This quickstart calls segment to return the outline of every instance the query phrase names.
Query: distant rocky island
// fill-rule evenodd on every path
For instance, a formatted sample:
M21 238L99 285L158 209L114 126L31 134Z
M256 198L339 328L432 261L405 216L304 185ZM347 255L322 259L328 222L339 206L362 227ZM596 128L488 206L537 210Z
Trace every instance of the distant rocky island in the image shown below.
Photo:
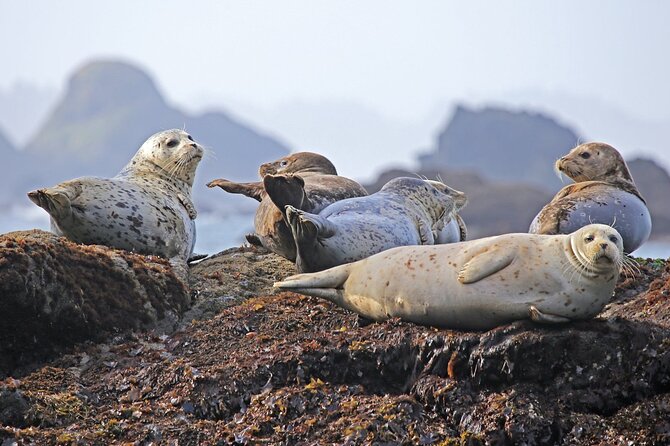
M561 187L572 180L567 179L562 184L553 170L554 161L585 139L546 115L524 111L514 111L489 107L474 109L458 106L435 142L434 148L418 156L420 167L418 171L407 169L393 169L382 173L374 183L366 185L370 192L378 191L390 178L405 175L419 175L431 178L441 178L452 187L466 192L470 203L460 212L468 225L469 239L511 232L526 232L533 218ZM666 204L670 191L670 177L665 169L649 158L628 160L628 165L640 191L645 198L652 215L652 239L670 238L670 210Z
M203 187L209 179L224 177L239 181L251 181L256 178L259 164L288 154L292 149L278 139L258 130L219 110L194 115L168 103L152 78L137 66L117 61L96 61L84 65L73 73L64 92L46 120L22 150L17 150L0 130L0 154L8 167L0 178L0 203L5 209L16 203L29 204L25 194L30 189L85 175L113 176L122 168L149 135L166 128L184 128L213 153L200 164L193 192L200 213L215 212L219 214L249 212L254 209L254 202ZM468 225L470 238L510 232L526 232L531 220L563 184L553 172L553 162L580 142L589 140L548 115L527 110L513 111L498 107L471 108L461 105L456 107L430 149L418 156L419 169L402 168L385 171L368 189L372 193L394 176L419 174L432 178L440 177L450 185L468 193L469 203L462 213ZM652 238L670 237L670 210L665 204L670 192L670 175L651 159L635 159L628 162L639 189L646 198L652 214L653 226Z
M553 190L560 186L560 181L553 172L553 162L579 143L580 137L571 129L559 123L553 118L540 113L525 111L511 111L503 108L487 107L480 109L471 109L464 106L457 106L450 120L438 136L433 150L418 157L422 169L448 168L452 170L470 170L482 174L491 180L521 182L531 184L544 189Z

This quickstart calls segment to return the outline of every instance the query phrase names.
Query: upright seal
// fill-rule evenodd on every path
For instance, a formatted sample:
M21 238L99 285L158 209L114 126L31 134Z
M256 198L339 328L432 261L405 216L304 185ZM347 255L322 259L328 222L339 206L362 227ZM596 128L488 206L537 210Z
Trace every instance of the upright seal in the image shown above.
M623 259L621 237L615 229L605 225L588 225L569 235L509 234L447 245L398 247L359 261L316 273L295 275L275 284L276 288L324 298L369 319L379 321L395 317L423 325L470 330L485 330L516 320L529 319L544 323L557 323L594 317L612 297Z
M318 214L313 214L287 206L287 217L297 249L296 265L300 272L318 271L345 263L356 261L390 248L407 245L425 245L459 240L464 235L465 227L458 227L462 221L457 213L467 201L464 193L455 190L440 182L404 177L393 179L384 185L380 191L365 197L347 199L331 204Z
M149 255L157 255L184 263L192 253L196 235L195 220L197 214L191 199L191 190L197 167L203 155L203 149L184 131L174 129L156 133L147 140L121 172L113 178L83 177L67 181L50 188L40 189L27 193L31 200L50 214L52 231L78 243L103 245Z
M619 152L611 146L601 143L586 143L578 146L556 162L555 166L558 171L573 179L575 183L564 187L555 196L536 216L530 226L529 233L547 234L569 233L591 223L599 223L611 225L616 228L623 238L624 252L629 253L634 251L649 238L652 225L649 211L643 198L637 189L626 164Z
M245 195L260 202L254 218L254 227L255 233L247 236L249 242L260 245L292 261L296 259L296 250L291 231L286 223L285 209L287 205L310 212L318 212L330 204L343 199L368 195L365 189L355 181L338 175L335 167L325 156L311 152L298 152L269 163L262 164L259 169L260 182L244 183L237 183L224 179L216 179L206 185L211 188L218 186L226 192Z

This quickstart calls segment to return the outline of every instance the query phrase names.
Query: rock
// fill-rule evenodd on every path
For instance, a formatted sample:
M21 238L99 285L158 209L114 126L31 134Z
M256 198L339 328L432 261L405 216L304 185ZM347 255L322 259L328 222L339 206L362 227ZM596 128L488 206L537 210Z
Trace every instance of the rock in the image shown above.
M224 296L231 296L214 317L193 322L169 336L139 335L133 340L121 339L111 344L84 346L25 376L0 381L0 391L6 391L21 413L28 414L22 421L9 417L0 435L34 444L55 444L66 439L74 444L140 443L157 440L166 444L379 444L464 445L503 444L668 444L670 440L670 342L670 301L663 292L670 287L670 262L640 260L620 281L611 305L596 319L554 326L541 326L525 320L484 332L463 332L423 327L395 320L359 326L356 315L324 301L291 293L265 295L275 277L292 273L292 264L252 248L231 249L192 267L191 283L201 303Z
M17 368L52 355L75 343L88 340L100 340L110 335L127 331L154 328L158 322L169 321L164 328L174 327L183 311L189 306L190 299L186 286L173 274L168 262L160 258L143 256L100 246L79 245L44 231L33 230L8 233L0 237L0 376L7 375Z

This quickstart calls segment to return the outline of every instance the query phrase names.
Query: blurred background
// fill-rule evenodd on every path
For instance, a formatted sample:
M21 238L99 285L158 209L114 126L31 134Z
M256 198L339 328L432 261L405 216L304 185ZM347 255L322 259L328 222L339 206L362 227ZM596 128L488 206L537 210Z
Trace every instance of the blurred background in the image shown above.
M182 127L213 152L200 165L193 192L199 214L197 252L212 253L241 242L253 224L254 201L204 187L206 182L219 177L242 181L255 181L259 165L294 151L317 151L332 159L340 174L359 180L372 192L393 176L417 174L441 178L451 186L467 192L470 202L462 212L472 238L513 231L525 233L532 218L563 184L553 172L553 161L581 142L598 140L611 144L623 154L653 214L653 238L635 254L654 257L670 255L670 132L670 26L670 3L659 1L519 1L511 2L291 0L182 2L161 0L99 2L0 0L0 152L3 168L0 174L0 232L37 227L48 229L48 215L25 197L28 190L84 175L115 176L149 135L167 128Z

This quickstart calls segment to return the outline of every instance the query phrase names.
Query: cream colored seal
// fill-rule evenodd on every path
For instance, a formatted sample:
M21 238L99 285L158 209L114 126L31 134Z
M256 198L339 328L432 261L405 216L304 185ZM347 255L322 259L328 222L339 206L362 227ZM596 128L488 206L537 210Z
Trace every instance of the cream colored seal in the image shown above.
M590 223L599 223L611 225L619 231L623 239L624 251L628 253L632 252L640 246L649 238L652 226L650 213L643 198L637 188L623 158L617 150L606 144L593 142L580 145L558 160L555 165L557 171L567 176L576 182L562 188L546 206L540 211L531 224L529 232L540 234L570 233Z
M79 243L104 245L145 254L157 255L184 263L192 253L196 235L195 220L197 214L191 199L191 190L197 167L203 155L203 149L190 135L181 130L174 129L156 133L145 142L124 169L114 178L83 177L67 181L50 188L40 189L27 193L31 200L50 214L52 231Z
M510 234L445 245L400 247L383 252L363 260L316 273L295 275L275 284L276 288L324 298L370 319L379 321L394 317L424 325L471 330L489 329L515 320L529 319L545 323L556 323L595 317L611 298L623 261L621 237L616 230L606 225L595 224L586 226L569 235Z

